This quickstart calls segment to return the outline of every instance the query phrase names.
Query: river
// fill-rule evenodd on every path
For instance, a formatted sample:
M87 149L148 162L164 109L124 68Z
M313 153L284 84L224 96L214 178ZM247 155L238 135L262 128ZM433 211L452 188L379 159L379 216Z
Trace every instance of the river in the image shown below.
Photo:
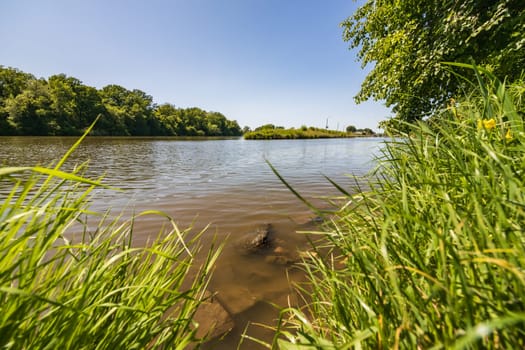
M326 175L344 187L350 188L356 183L352 176L364 177L374 165L374 158L384 140L379 138L368 138L260 141L236 139L217 139L183 140L175 138L108 138L88 137L72 155L66 167L89 161L87 176L97 178L104 174L104 183L123 189L124 193L98 188L91 208L98 211L127 212L151 209L162 210L173 217L181 229L192 226L194 230L199 230L210 224L203 239L210 241L215 234L220 240L231 242L269 222L282 254L291 259L300 251L307 250L309 246L305 235L296 231L316 229L312 221L315 215L279 181L266 162L270 162L297 191L320 206L328 206L326 198L339 194L323 176ZM265 254L242 254L236 245L227 243L217 264L210 287L235 320L235 327L214 349L235 349L247 322L272 324L279 314L269 303L285 306L294 296L289 282L302 280L302 272L292 264L269 260ZM12 166L33 165L48 165L66 152L76 139L65 137L0 137L0 164ZM144 244L158 229L158 224L150 217L145 217L136 224L134 235L137 244ZM272 332L251 324L247 334L269 340ZM257 344L245 340L241 349L258 349ZM0 200L6 193L0 186Z

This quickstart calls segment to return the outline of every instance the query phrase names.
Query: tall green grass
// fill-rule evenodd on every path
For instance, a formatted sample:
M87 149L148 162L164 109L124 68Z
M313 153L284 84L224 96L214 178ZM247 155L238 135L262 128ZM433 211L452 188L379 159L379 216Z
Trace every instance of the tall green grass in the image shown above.
M311 254L303 265L309 276L309 285L303 287L303 292L312 294L311 301L303 309L293 308L283 311L281 327L273 345L281 349L477 349L525 349L525 143L523 98L525 87L523 80L508 87L485 70L464 65L457 66L476 69L478 80L475 94L454 101L438 115L428 121L409 126L410 132L386 143L369 191L347 196L347 202L324 229L322 245L330 254Z
M138 215L155 215L166 223L165 227L147 247L133 247L132 240L134 218L129 220L99 216L89 211L89 201L96 187L103 186L101 182L82 178L82 166L68 172L60 170L66 159L78 143L52 168L35 167L27 168L0 168L0 182L11 184L11 191L1 197L0 210L0 347L4 349L145 349L164 348L185 349L201 342L196 336L197 325L193 323L192 317L203 297L211 269L219 250L210 253L200 262L195 258L199 248L199 234L190 237L188 231L181 232L168 216L159 212L149 211Z

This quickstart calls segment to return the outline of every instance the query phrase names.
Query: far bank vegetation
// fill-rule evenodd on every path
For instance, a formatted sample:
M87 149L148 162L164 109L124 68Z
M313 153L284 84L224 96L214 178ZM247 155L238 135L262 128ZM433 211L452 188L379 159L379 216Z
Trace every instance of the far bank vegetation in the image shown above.
M138 89L130 90L120 85L110 84L99 89L84 84L76 78L60 74L51 76L47 79L39 78L14 68L0 66L0 136L81 136L98 115L99 121L92 131L92 135L103 136L242 136L242 131L237 122L229 119L219 112L206 111L198 107L180 108L169 103L157 104L153 102L153 97Z
M305 139L328 138L344 138L362 136L372 136L376 134L370 128L362 129L357 129L356 127L352 126L347 127L346 131L331 130L313 127L302 126L298 129L294 128L290 128L286 129L281 126L276 126L272 124L266 124L244 134L244 139Z

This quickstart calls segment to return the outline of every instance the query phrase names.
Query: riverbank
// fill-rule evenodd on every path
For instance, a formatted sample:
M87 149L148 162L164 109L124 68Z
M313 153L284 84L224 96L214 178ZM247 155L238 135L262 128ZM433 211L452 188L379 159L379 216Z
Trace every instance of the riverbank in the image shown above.
M458 99L428 121L406 126L407 133L399 132L402 138L387 143L369 191L353 194L341 189L348 201L324 229L324 244L334 253L321 256L312 254L303 264L309 276L309 291L313 301L307 307L287 309L279 339L272 345L278 348L386 348L390 349L443 348L462 349L480 347L489 349L524 348L523 327L525 320L525 243L523 232L525 225L525 174L524 81L507 86L479 67L476 72L481 83L476 94Z
M348 132L310 127L304 126L298 129L292 128L287 129L278 127L271 125L264 127L258 128L253 131L248 132L244 134L244 139L251 140L289 139L308 139L331 138L341 138L364 137L368 137L375 136L375 133L370 129Z

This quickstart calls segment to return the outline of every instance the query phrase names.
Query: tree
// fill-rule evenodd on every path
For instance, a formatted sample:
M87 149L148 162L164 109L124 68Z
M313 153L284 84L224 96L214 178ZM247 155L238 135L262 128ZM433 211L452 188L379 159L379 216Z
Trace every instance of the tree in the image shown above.
M9 114L6 108L6 103L8 99L13 99L25 90L30 81L34 81L35 77L31 74L25 73L17 69L8 67L4 67L0 65L0 135L9 135L15 133L14 129L15 127L8 119Z
M364 128L363 131L364 134L367 135L373 135L375 134L373 130L369 128Z
M100 135L108 135L107 131L111 128L114 122L109 116L102 102L102 98L96 88L82 84L77 86L75 90L76 94L76 115L79 121L82 134L88 126L92 124L96 117L100 115L101 117L93 129L93 134Z
M277 127L273 124L265 124L256 128L255 129L254 131L267 130L272 130L280 127Z
M235 120L229 120L219 112L208 112L196 107L181 109L169 104L155 105L151 96L138 89L130 90L118 85L108 85L100 90L83 84L80 80L61 74L53 75L47 80L42 78L38 80L33 76L13 68L5 68L0 65L0 135L81 135L97 116L101 116L92 131L92 135L107 136L173 136L177 135L208 136L240 136L243 132Z
M25 73L15 68L8 67L4 67L0 64L0 102L1 102L10 97L15 97L24 91L28 85L29 81L35 80L35 78L32 74Z
M154 116L153 98L142 91L137 89L129 90L121 86L112 84L105 87L99 92L103 103L106 109L116 122L116 129L114 134L119 134L137 136L143 136L154 135L158 131L159 125Z
M107 119L112 120L111 127L107 130L109 135L118 136L125 136L130 135L125 123L125 116L127 111L124 107L126 103L126 95L128 94L128 90L119 85L112 84L104 87L98 92L102 100L103 105L107 111Z
M79 128L80 124L76 111L77 111L77 106L75 86L81 84L80 80L73 78L69 78L64 74L60 74L58 75L54 75L48 78L48 82L50 97L52 101L51 107L53 111L54 117L53 124L54 134L63 135L73 135L81 133Z
M356 132L357 130L357 128L353 125L349 125L348 127L347 125L346 132L351 133Z
M244 133L236 120L229 120L224 116L223 115L224 121L225 119L223 134L227 136L240 136Z
M52 101L49 92L48 86L46 80L32 80L28 82L26 89L15 97L12 96L5 101L5 110L8 115L8 122L13 125L16 133L23 135L49 135L50 123L52 121L51 112L51 107Z
M519 78L525 64L525 2L521 0L467 0L461 1L439 0L422 1L418 0L386 1L369 0L350 17L342 23L344 40L350 42L350 48L359 48L358 57L363 66L373 63L373 68L362 83L361 89L355 98L357 103L371 98L384 101L396 114L400 120L413 121L432 114L447 103L450 98L458 94L465 86L461 79L457 79L443 62L475 63L489 67L497 75L512 80ZM465 70L464 75L471 74Z
M159 122L164 135L169 136L176 136L181 134L181 124L182 120L181 118L180 111L173 105L168 103L164 103L156 107L154 112L155 116Z
M157 126L154 120L154 116L153 112L154 108L153 103L153 97L138 89L134 89L128 96L127 101L129 107L127 119L128 129L131 135L146 136L155 134L155 130Z

